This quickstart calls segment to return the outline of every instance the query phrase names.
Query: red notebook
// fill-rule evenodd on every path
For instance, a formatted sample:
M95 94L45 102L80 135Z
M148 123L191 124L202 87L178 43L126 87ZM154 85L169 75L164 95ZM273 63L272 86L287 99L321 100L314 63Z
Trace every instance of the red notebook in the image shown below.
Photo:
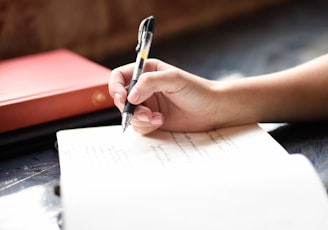
M110 70L100 65L67 50L62 49L53 51L6 60L0 62L0 133L73 116L104 109L109 108L114 106L113 101L108 92L108 82Z

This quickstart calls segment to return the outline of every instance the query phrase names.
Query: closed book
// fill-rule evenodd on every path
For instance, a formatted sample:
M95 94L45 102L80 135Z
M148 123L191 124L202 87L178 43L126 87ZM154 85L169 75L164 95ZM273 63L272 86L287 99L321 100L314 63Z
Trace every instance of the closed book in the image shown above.
M114 103L108 92L108 81L111 70L70 51L63 49L52 51L5 60L0 62L0 133L70 117L113 107Z

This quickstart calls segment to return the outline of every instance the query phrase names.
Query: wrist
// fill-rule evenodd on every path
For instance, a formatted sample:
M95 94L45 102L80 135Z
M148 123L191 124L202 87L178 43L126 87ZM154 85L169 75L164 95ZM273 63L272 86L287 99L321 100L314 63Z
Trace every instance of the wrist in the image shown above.
M265 119L265 114L262 112L266 110L266 95L264 91L258 86L257 79L253 78L247 78L231 81L218 81L214 88L214 99L214 105L215 111L213 112L213 116L215 119L213 123L215 127L223 127L240 125L260 122Z

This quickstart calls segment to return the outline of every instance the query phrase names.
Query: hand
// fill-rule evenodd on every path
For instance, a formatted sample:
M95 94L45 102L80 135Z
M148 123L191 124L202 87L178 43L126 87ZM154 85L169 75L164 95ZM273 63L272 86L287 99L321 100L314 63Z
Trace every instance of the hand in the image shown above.
M135 111L131 124L138 133L146 134L158 129L173 131L187 131L191 132L208 130L215 127L215 122L212 120L216 109L215 104L216 94L213 88L217 82L208 80L191 74L161 61L156 59L149 59L145 65L144 73L140 77L137 83L133 88L127 98L127 88L132 76L134 64L126 65L113 70L111 73L109 83L109 91L114 100L115 104L122 113L126 99L131 103L137 105Z

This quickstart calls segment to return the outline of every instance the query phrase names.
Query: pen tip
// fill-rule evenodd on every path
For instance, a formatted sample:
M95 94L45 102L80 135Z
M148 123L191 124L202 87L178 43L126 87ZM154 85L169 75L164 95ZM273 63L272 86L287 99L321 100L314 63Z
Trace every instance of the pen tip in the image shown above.
M122 127L124 133L125 131L128 127L132 118L133 115L130 113L124 112L122 115L122 125L121 123Z
M123 122L125 123L122 123L122 128L123 134L125 132L129 124L127 122Z

